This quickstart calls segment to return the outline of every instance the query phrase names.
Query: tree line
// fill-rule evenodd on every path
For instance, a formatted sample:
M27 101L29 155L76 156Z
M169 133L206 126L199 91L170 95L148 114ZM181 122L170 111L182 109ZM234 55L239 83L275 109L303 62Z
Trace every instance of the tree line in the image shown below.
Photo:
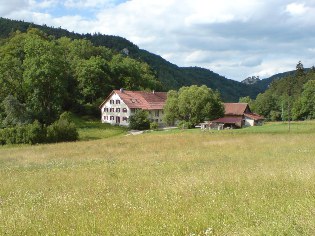
M48 35L42 31L31 27L24 33L18 31L13 33L8 38L0 40L0 144L13 143L55 142L62 141L76 140L78 136L71 120L59 118L65 111L70 111L79 115L86 115L99 117L99 105L112 90L121 87L131 90L160 90L162 86L149 66L145 63L133 59L122 53L116 52L103 46L94 46L88 39L71 39L67 37L56 38ZM69 139L64 131L73 134Z
M121 53L117 53L103 46L95 46L89 41L85 39L72 39L65 37L57 39L37 29L31 28L25 33L18 32L12 33L10 37L0 42L0 101L4 101L0 104L0 126L7 127L32 122L37 119L41 124L49 125L54 122L62 112L67 111L98 116L98 107L101 102L113 89L122 87L132 90L159 89L161 85L150 68L146 63L137 61Z
M6 38L13 31L19 30L22 32L26 32L29 27L35 28L39 29L49 35L52 35L57 38L67 37L73 39L73 40L86 39L92 42L94 46L104 46L116 52L119 52L125 49L128 49L129 57L146 63L154 70L154 74L162 86L162 91L177 90L183 86L189 86L194 84L199 86L204 85L220 92L222 99L226 102L237 102L240 96L249 96L254 99L257 95L257 94L265 91L272 79L265 79L251 85L247 85L224 77L210 70L197 67L180 67L174 64L173 64L159 56L142 49L128 40L124 38L117 36L104 35L99 33L92 33L80 34L68 31L59 27L60 28L49 27L45 25L38 25L27 22L5 19L0 17L0 38Z
M281 79L274 80L266 91L263 93L258 94L255 100L248 97L243 97L238 101L248 103L253 111L264 116L267 120L276 121L300 120L313 119L315 118L315 68L313 67L307 71L300 61L296 66L295 72Z

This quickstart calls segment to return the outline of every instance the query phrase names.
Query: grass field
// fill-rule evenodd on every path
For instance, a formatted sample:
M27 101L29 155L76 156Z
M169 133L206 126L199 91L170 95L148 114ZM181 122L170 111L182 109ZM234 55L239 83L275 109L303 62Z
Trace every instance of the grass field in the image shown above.
M160 131L134 136L123 136L123 130L113 131L107 126L102 133L92 124L86 127L83 123L80 129L81 140L91 140L68 143L28 146L0 146L0 235L315 235L315 122L301 122L292 124L289 134L287 124L277 123L239 130L214 131L186 130ZM93 135L94 129L101 133Z

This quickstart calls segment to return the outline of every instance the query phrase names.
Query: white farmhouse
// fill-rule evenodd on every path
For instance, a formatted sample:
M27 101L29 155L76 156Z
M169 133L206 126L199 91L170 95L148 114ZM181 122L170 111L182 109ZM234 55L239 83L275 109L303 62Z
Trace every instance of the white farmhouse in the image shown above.
M101 112L101 119L102 123L110 123L108 124L127 126L129 125L129 117L134 114L137 109L147 110L149 114L149 119L156 122L160 125L163 125L163 108L165 104L167 96L167 92L162 92L130 91L121 89L119 90L113 90L100 106Z

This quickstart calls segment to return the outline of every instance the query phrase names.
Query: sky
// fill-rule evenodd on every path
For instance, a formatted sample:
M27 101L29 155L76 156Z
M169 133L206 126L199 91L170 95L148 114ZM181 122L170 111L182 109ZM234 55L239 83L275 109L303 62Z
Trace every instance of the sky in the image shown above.
M37 24L58 27L80 33L99 33L124 37L143 49L159 55L178 66L197 66L209 69L229 79L240 81L250 76L259 76L265 78L278 73L295 69L296 64L301 60L305 68L315 65L315 0L201 0L0 0L0 16L6 18L25 21Z

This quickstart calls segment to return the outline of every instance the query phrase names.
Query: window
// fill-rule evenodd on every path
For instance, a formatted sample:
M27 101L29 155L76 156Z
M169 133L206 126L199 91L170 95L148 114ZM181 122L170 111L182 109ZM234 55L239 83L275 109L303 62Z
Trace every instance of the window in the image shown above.
M103 120L107 120L107 116L105 116L104 115Z
M127 113L125 112L127 112L127 108L123 108L123 112Z
M123 117L122 119L123 121L127 121L127 117Z
M108 112L108 108L104 108L104 112Z
M110 120L114 120L114 116L110 116Z
M115 103L114 100L110 100L110 104L114 104Z
M114 112L114 108L110 108L110 112Z
M156 110L155 112L155 116L158 117L159 117L159 110Z
M116 100L116 104L120 104L120 100Z
M120 112L120 108L116 108L116 112Z

